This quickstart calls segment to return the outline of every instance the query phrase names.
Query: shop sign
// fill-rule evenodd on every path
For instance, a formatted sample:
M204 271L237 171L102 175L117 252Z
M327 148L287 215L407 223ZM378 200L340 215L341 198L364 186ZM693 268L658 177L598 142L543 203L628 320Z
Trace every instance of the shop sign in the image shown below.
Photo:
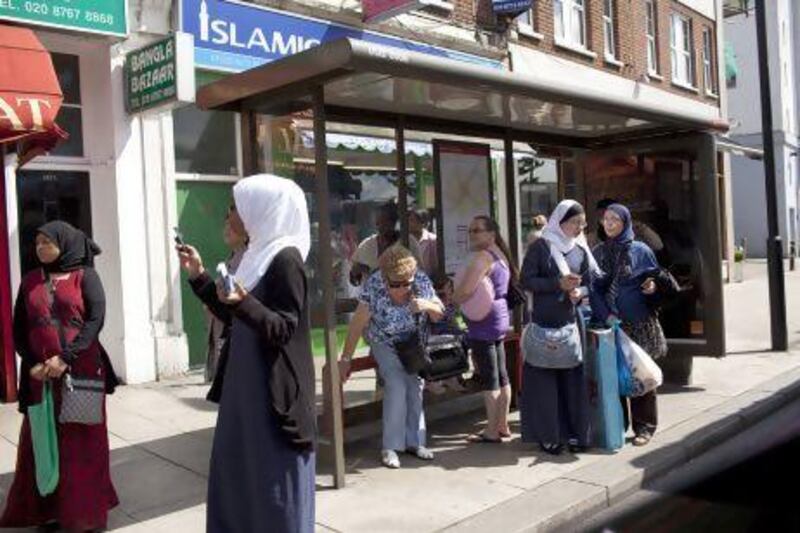
M194 68L192 63L193 53L193 36L180 32L169 37L134 51L127 54L125 63L126 109L130 114L159 106L179 102L194 102L195 94Z
M195 66L216 71L241 72L309 49L322 43L344 38L351 38L382 45L499 69L504 67L501 62L444 48L406 40L331 22L231 0L180 0L180 18L182 31L192 34L195 39Z
M422 6L424 2L417 0L362 0L362 5L363 21L369 23L376 23L418 8Z
M50 97L45 95L29 95L22 93L0 92L0 139L9 130L11 134L21 132L42 132L52 127L55 115L61 104L61 98Z
M532 9L532 0L492 0L493 13L498 14L505 14L516 15Z
M11 20L31 24L84 32L122 36L127 35L127 25L126 0L0 0L0 19Z

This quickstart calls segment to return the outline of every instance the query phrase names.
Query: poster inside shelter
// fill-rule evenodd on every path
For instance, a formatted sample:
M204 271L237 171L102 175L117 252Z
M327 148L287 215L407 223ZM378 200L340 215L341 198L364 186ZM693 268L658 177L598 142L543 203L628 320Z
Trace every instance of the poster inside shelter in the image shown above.
M468 228L471 221L477 215L491 216L492 204L490 147L485 145L444 141L434 141L438 163L437 167L439 195L440 216L439 239L444 243L439 253L444 252L445 273L452 276L461 268L468 258L470 253Z

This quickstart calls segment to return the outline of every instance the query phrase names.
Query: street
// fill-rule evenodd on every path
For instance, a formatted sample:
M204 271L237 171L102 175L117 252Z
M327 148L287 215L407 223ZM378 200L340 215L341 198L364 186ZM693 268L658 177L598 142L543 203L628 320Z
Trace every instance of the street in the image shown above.
M620 533L643 531L670 532L723 532L800 531L800 511L796 502L795 476L800 470L800 402L795 402L724 444L673 472L646 490L642 490L591 519L578 528L583 531Z

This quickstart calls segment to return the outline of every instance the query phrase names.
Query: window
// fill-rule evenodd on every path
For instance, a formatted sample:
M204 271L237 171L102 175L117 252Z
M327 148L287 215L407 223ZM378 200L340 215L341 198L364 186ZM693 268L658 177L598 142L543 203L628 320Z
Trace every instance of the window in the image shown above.
M713 50L712 33L709 28L703 28L703 61L704 83L705 89L708 94L716 94L716 78L714 74Z
M614 4L613 0L604 0L603 11L604 43L604 54L607 59L615 59L617 55L616 50L614 26Z
M82 102L80 86L79 56L56 53L52 53L51 55L55 72L64 96L63 103L55 122L69 134L69 139L58 144L49 154L56 156L83 157L84 153L82 123Z
M654 0L646 0L645 5L646 28L647 42L647 61L648 73L657 75L659 70L658 62L657 33L657 25L656 12Z
M239 175L236 113L220 111L204 111L192 105L173 110L173 123L175 150L175 169L179 173L201 174L223 176L235 176Z
M535 2L531 2L531 8L519 15L516 20L517 20L519 32L528 35L536 35L535 24L535 17L534 13L535 7Z
M586 48L586 29L585 6L585 0L554 0L554 10L555 34L557 43L575 47Z
M672 80L675 84L689 88L695 88L695 75L693 62L692 29L691 21L687 18L673 13L671 20L671 54Z

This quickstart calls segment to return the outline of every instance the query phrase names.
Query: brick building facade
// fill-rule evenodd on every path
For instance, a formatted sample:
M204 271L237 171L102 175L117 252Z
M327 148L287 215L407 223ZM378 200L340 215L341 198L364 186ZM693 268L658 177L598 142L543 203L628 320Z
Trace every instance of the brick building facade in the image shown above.
M554 0L535 0L532 12L533 31L525 31L519 20L514 23L516 40L519 44L591 67L602 70L633 80L644 80L655 87L711 104L717 105L717 83L707 84L703 76L703 29L709 29L711 35L712 55L712 73L716 73L716 33L714 21L674 0L652 0L656 10L656 39L658 66L657 75L648 74L646 22L646 0L630 2L611 1L616 61L610 61L605 57L604 0L585 0L586 34L585 50L573 49L557 44L555 36ZM693 56L692 61L696 81L695 90L680 87L672 82L670 30L671 17L674 13L688 18L692 29Z

